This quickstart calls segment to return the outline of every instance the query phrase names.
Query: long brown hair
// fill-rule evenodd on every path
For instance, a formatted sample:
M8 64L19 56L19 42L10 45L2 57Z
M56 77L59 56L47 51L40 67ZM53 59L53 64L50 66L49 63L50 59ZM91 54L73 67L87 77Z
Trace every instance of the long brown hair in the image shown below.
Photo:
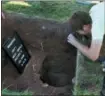
M73 32L75 32L79 30L82 30L83 29L83 25L92 24L92 20L89 14L90 13L87 13L82 11L78 11L74 13L70 19L70 24Z

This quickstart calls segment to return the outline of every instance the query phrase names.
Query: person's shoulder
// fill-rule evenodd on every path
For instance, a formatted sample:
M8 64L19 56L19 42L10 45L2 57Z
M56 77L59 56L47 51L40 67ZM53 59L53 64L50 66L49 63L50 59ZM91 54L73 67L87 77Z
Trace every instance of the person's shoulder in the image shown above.
M99 3L95 5L94 4L90 10L90 12L96 11L104 9L105 3L105 2L100 2L102 3Z

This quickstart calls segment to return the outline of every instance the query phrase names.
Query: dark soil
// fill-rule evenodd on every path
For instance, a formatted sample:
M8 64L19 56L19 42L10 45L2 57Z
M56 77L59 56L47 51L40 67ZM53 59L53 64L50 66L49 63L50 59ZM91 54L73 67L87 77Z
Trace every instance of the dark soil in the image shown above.
M100 55L101 56L105 56L105 35L104 38L101 50Z
M77 54L76 48L75 48L71 45L67 43L67 36L70 34L69 29L69 25L66 21L66 23L59 23L55 21L40 19L36 18L26 17L20 15L14 14L7 14L6 12L6 19L2 21L2 45L4 41L4 40L13 35L14 31L17 31L20 36L24 42L31 56L31 58L25 69L23 74L19 74L14 66L7 56L6 56L4 51L2 49L2 89L4 88L8 88L12 90L16 90L21 91L28 89L34 92L39 95L42 94L50 96L50 95L61 94L69 94L69 96L71 96L72 84L71 82L73 77L75 76L76 58L76 52ZM51 85L47 87L43 87L43 82L48 84ZM62 96L64 95L60 95L58 96Z

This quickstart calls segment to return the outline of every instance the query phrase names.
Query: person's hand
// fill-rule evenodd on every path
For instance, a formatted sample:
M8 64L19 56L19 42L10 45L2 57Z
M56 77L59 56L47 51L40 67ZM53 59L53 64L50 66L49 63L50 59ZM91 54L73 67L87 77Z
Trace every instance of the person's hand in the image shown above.
M77 44L76 43L76 38L71 34L70 34L67 39L68 43L72 44L73 45Z

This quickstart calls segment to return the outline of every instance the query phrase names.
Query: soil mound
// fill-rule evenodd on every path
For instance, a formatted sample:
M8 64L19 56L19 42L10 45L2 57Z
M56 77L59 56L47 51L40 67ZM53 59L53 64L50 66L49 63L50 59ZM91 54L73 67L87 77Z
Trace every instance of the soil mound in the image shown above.
M2 21L2 27L1 25L2 31L2 44L8 37L12 36L14 31L17 31L20 36L22 39L31 56L31 59L25 69L23 74L19 74L15 68L12 63L6 55L4 51L2 49L2 88L8 88L12 90L16 90L20 91L28 89L34 92L39 95L42 94L47 95L63 93L67 93L71 94L71 90L70 92L72 86L71 82L73 77L75 76L76 56L77 51L76 50L73 46L67 43L67 37L70 33L69 30L69 26L68 22L64 23L60 23L55 21L28 17L25 17L21 15L6 13L6 19ZM52 86L44 87L43 87L43 82L47 83Z

